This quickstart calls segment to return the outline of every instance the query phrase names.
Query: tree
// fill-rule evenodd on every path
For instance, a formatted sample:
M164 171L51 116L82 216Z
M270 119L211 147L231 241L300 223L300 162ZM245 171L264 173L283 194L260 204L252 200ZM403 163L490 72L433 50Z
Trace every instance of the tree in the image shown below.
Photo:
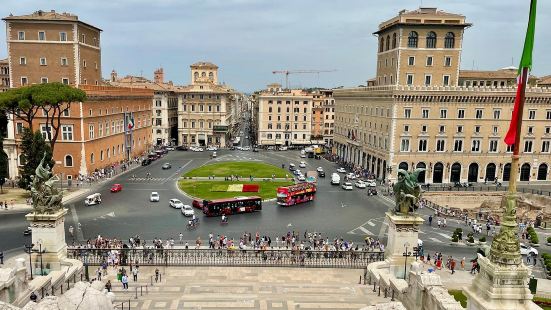
M5 183L6 178L9 178L8 157L4 150L3 149L3 141L4 137L0 134L0 193L4 194L3 193L3 186Z
M35 168L39 165L43 155L46 151L46 161L51 168L55 164L52 160L52 152L50 146L46 142L41 132L37 131L33 133L28 128L24 128L21 137L21 143L20 147L21 151L21 166L19 171L20 177L18 186L25 189L28 189L32 181L31 176L35 174Z
M0 93L0 109L5 111L24 121L32 134L33 131L33 122L37 115L38 111L43 110L46 119L47 131L47 139L53 152L59 134L59 130L61 123L61 118L64 113L70 109L71 103L76 102L83 102L86 98L86 93L79 89L60 83L45 83L12 89L6 92Z

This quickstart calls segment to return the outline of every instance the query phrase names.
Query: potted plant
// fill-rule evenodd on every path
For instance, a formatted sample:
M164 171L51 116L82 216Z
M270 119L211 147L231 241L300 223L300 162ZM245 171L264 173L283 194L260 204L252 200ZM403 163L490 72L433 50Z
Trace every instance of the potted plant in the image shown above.
M467 244L471 246L473 246L475 243L474 237L473 233L469 233L467 236Z
M486 238L487 237L483 236L479 238L479 244L484 245L482 244L486 244Z
M451 240L451 245L457 245L460 240L462 240L462 229L460 228L456 228L452 235Z
M550 246L551 246L551 236L547 237L547 245Z

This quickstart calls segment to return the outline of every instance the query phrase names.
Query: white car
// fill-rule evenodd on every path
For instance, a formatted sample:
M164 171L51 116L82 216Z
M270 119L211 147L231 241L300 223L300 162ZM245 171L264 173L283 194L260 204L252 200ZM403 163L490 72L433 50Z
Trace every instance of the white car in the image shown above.
M301 174L302 175L298 175L297 179L299 180L297 181L306 181L306 180L305 176Z
M342 184L342 188L345 190L353 190L353 186L352 183L348 182L346 182Z
M359 180L355 182L355 186L358 188L366 188L366 183L363 181L361 180Z
M300 156L300 158L306 158L306 154L301 153Z
M366 185L370 187L376 187L376 180L368 180L364 182L367 184Z
M520 245L520 249L521 255L525 256L526 255L530 255L537 256L538 254L538 253L537 249L534 248L521 243Z
M356 179L356 175L353 173L348 173L347 176L348 179L352 180Z
M281 151L286 151L289 149L287 147L283 146L278 149Z
M183 215L187 217L192 216L194 215L194 211L192 207L189 205L184 205L181 207L181 211Z
M340 173L346 173L346 172L345 168L341 167L337 169L337 172Z
M317 167L316 171L317 170L319 172L320 172L324 171L322 167Z
M150 202L159 202L160 198L159 194L157 193L159 192L152 192L150 195Z
M197 152L203 152L204 150L202 147L198 147L197 150Z
M208 146L207 149L207 151L217 151L217 147L215 146Z
M167 151L173 151L176 149L172 146L169 146L165 148Z
M303 161L302 160L299 164L300 169L301 168L305 168L306 167L306 163Z
M174 208L179 209L180 209L184 206L182 202L180 200L176 199L170 199L169 201L169 205Z
M246 146L241 149L244 151L249 151L252 149L248 146Z

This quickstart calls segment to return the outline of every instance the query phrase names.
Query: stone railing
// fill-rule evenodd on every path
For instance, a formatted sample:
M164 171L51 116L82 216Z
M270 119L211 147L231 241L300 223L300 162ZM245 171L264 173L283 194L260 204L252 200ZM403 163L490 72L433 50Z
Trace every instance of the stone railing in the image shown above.
M419 263L415 262L411 264L411 270L408 274L407 279L398 279L389 273L389 264L386 262L376 262L369 265L366 279L371 289L379 295L394 301L399 300L408 309L452 310L463 310L462 306L451 296L443 285L439 275L432 273L424 273L420 271Z
M34 292L37 296L39 300L47 296L57 296L62 294L71 288L78 282L83 280L83 264L77 260L67 259L61 262L61 270L52 271L47 276L35 276L35 278L29 282L25 290L21 292L15 301L13 301L13 305L20 307L22 307L30 301L30 295Z

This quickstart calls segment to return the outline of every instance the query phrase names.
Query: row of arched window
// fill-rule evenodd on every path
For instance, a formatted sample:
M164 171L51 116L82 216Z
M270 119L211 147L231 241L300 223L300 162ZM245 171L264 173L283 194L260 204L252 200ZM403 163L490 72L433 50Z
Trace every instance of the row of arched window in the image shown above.
M385 37L381 35L379 47L379 52L387 51L391 49L395 49L397 46L397 37L396 33L392 33L392 39L389 34ZM426 48L436 48L437 42L437 34L433 31L429 31L426 36ZM419 34L415 31L411 31L408 36L408 48L418 48ZM453 32L449 32L445 35L444 42L444 48L450 48L450 49L455 47L455 35Z

